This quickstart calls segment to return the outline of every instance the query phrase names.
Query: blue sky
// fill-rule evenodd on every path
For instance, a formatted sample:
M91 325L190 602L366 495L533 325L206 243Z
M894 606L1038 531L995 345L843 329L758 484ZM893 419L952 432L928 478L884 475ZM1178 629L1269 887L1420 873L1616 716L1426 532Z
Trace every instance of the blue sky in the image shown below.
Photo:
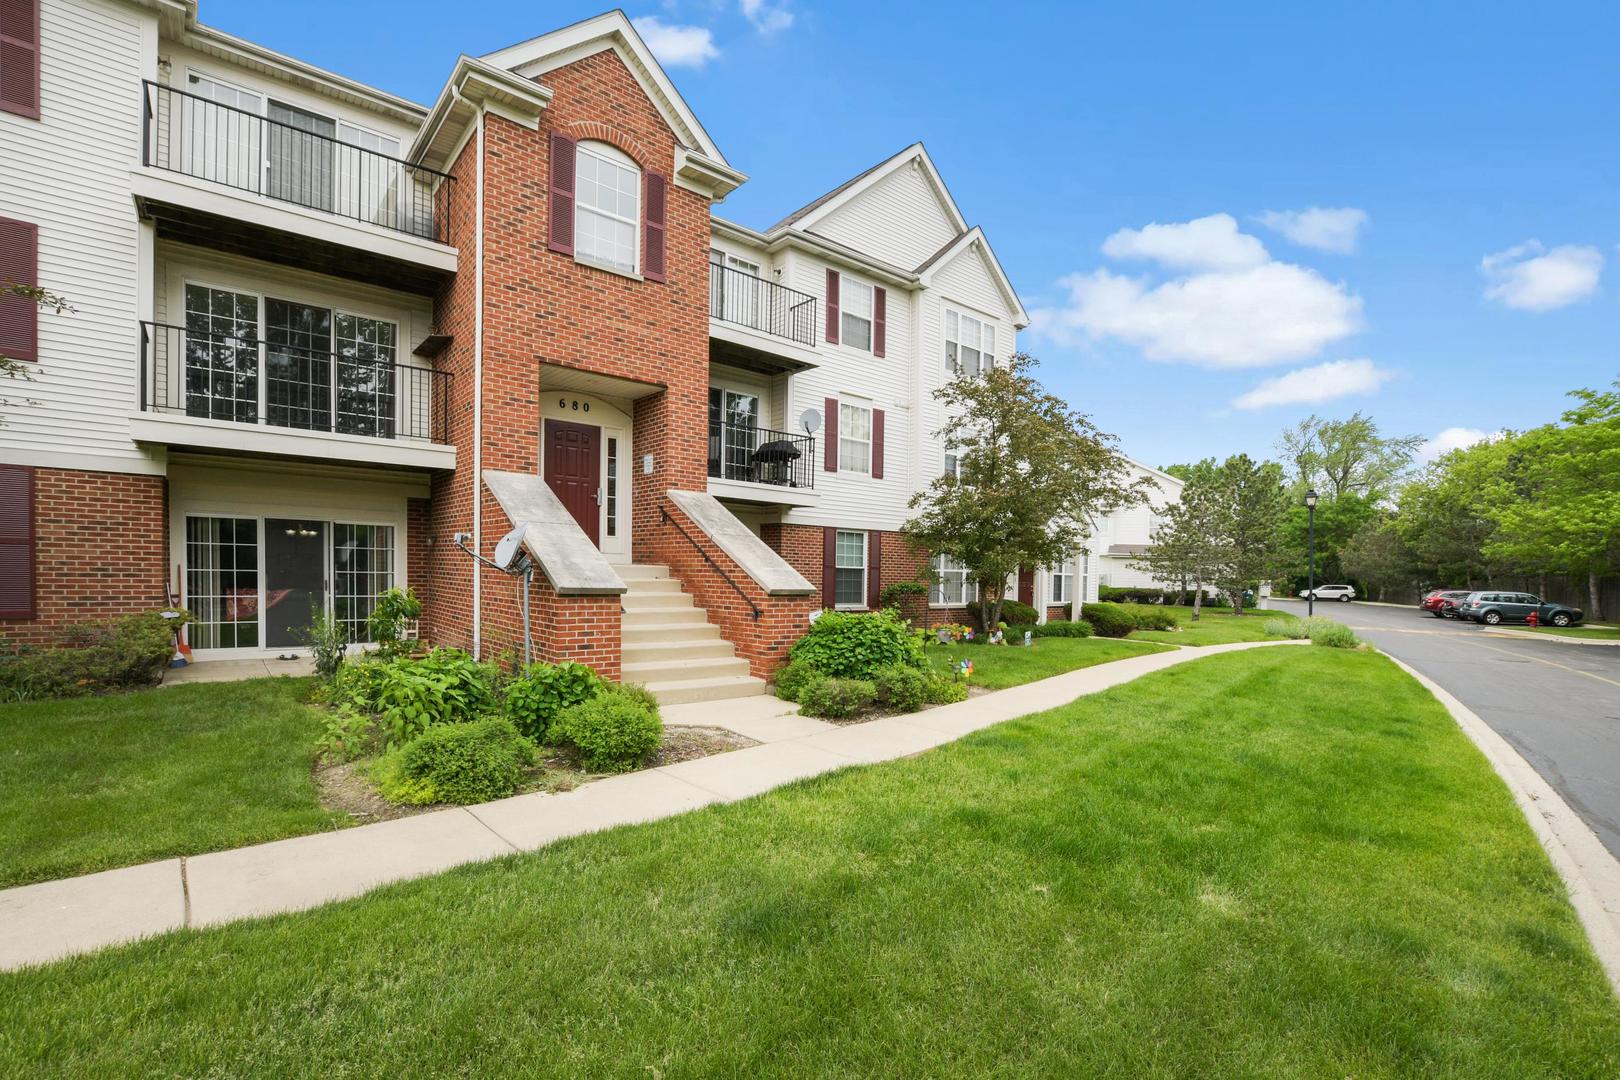
M1269 454L1280 430L1310 412L1336 416L1366 409L1389 431L1456 438L1554 419L1570 387L1605 384L1620 374L1615 345L1620 264L1620 143L1612 135L1620 72L1611 55L1620 19L1615 5L1353 4L1333 13L1316 4L912 4L739 0L657 0L625 10L658 20L647 32L678 86L733 164L753 177L717 212L759 227L917 139L924 140L970 222L981 224L1038 324L1020 342L1042 359L1042 378L1151 465L1235 452ZM202 0L202 21L424 103L435 95L457 52L484 53L603 10L598 4L346 2Z

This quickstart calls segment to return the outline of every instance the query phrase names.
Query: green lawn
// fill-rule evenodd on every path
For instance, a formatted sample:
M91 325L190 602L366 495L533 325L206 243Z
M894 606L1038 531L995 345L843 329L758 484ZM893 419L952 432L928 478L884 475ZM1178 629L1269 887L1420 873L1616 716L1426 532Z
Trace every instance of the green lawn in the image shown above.
M1620 627L1604 626L1582 626L1562 628L1552 627L1542 627L1532 628L1524 626L1518 626L1513 629L1524 629L1543 634L1604 640L1620 640Z
M928 658L936 670L948 671L953 662L970 658L975 666L970 685L993 689L1003 689L1070 671L1128 657L1161 651L1160 647L1128 640L1093 638L1036 638L1032 647L1024 648L1020 642L1006 646L974 645L928 645Z
M1179 631L1135 631L1130 640L1154 641L1189 646L1198 646L1256 641L1277 640L1264 632L1265 623L1273 619L1290 620L1297 617L1287 612L1246 609L1243 615L1234 615L1229 607L1203 608L1196 623L1192 621L1192 608L1182 606L1156 606L1122 605L1131 608L1139 607L1157 613L1169 612L1180 625Z
M320 809L311 772L313 744L320 728L315 710L303 704L310 685L306 679L268 678L246 682L181 686L96 698L0 705L0 887L72 875L173 856L222 849L335 827L336 816Z
M562 842L539 852L398 885L321 910L158 939L0 979L0 1074L38 1076L252 1075L883 1076L1606 1077L1620 1075L1620 1013L1552 869L1506 790L1435 701L1379 654L1279 647L1206 658L899 762L823 776L744 802Z

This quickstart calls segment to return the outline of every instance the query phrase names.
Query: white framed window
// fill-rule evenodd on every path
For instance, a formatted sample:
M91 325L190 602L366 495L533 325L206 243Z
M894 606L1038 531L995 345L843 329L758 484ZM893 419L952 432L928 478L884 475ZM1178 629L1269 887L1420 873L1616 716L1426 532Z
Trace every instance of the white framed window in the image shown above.
M976 376L994 366L995 350L995 327L991 323L947 307L945 315L945 364L947 373L953 375L960 373Z
M1073 590L1074 577L1072 564L1064 563L1054 567L1049 571L1050 579L1050 602L1055 605L1073 602L1074 597Z
M640 170L628 156L605 143L581 140L577 145L575 254L579 257L631 273L637 272L639 255L640 198Z
M839 454L838 463L840 471L870 474L872 457L872 410L868 407L840 402L839 413Z
M835 606L839 608L865 608L867 591L867 534L862 531L838 531L835 540Z
M967 566L955 557L942 553L934 556L933 565L935 580L930 599L933 606L959 606L978 599L978 585L971 580Z
M943 466L942 475L949 476L960 479L960 463L957 454L945 453L943 460Z
M872 345L874 293L873 286L846 276L841 277L840 295L839 299L841 316L840 341L850 347L870 351Z

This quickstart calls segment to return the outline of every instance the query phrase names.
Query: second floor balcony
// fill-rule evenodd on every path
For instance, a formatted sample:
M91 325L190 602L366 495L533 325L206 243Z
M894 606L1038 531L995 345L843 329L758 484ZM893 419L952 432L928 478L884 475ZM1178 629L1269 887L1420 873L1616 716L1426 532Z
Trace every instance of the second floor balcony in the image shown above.
M440 468L454 467L454 450L449 445L449 374L424 365L394 363L390 348L355 339L334 351L311 348L290 338L269 341L160 323L140 323L139 415L135 426L137 439L182 447L244 451L361 463Z
M721 351L732 355L725 361L770 375L814 366L819 320L818 299L745 270L710 261L710 303L711 339L722 344Z
M711 419L709 426L708 472L711 494L745 501L791 505L809 505L814 499L813 487L816 468L814 436L762 428L750 423Z

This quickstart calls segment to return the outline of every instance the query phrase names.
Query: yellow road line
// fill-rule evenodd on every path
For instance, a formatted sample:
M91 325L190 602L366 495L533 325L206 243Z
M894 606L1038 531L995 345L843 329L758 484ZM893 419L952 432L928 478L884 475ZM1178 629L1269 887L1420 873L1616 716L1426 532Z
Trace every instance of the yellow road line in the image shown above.
M1540 663L1594 679L1620 688L1620 682L1597 674L1540 657L1488 645L1478 642L1473 642L1480 647L1507 655Z

